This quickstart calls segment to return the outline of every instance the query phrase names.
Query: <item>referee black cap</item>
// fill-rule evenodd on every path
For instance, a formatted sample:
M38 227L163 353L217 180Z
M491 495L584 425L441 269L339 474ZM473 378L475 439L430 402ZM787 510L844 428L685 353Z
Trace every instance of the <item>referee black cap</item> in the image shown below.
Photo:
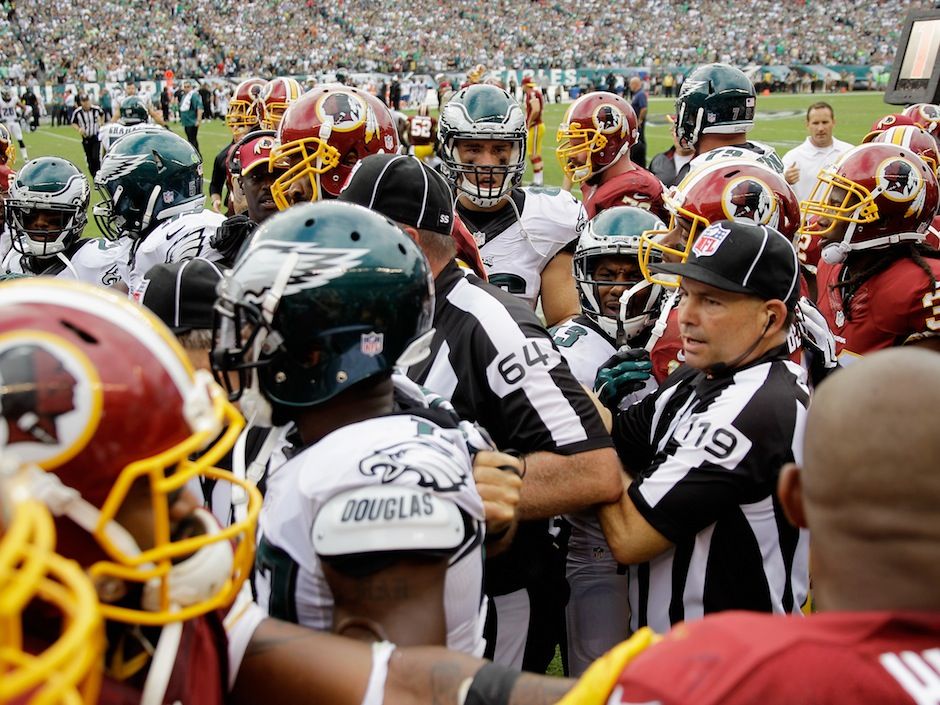
M155 314L177 335L195 329L211 329L213 325L213 312L216 299L216 286L222 277L222 272L216 264L199 257L167 264L157 264L146 273L140 302Z
M789 309L795 307L800 295L798 262L796 253L790 241L778 231L770 227L747 222L724 220L713 223L698 235L687 261L679 263L657 263L649 267L655 272L679 275L727 291L753 295L765 300L777 299L783 301Z
M438 173L413 156L382 154L367 156L356 164L339 196L339 200L355 203L374 210L399 223L444 235L450 235L454 219L453 196L447 181Z

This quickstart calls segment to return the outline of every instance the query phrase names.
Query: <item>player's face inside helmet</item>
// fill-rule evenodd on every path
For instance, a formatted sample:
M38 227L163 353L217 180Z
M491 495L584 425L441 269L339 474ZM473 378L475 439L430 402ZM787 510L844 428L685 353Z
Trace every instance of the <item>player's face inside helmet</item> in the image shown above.
M620 315L620 296L643 278L637 259L629 256L605 256L599 258L593 272L593 278L597 286L601 315L616 317ZM629 318L643 314L646 300L638 296L631 299L625 316Z
M266 164L261 164L240 178L239 183L246 199L248 216L253 222L260 224L273 214L277 213L278 209L271 191L271 187L275 180L283 174L285 170L279 169L269 170Z
M21 220L24 228L28 233L29 238L37 242L54 242L68 225L72 215L67 212L36 208L31 211L22 215Z
M456 140L457 153L461 163L475 167L466 173L464 178L485 197L491 197L498 194L506 177L506 168L514 159L515 144L507 140L471 140Z
M839 186L832 184L827 186L823 181L819 181L809 199L801 204L802 218L800 232L810 233L826 240L841 241L851 221L838 216L844 213L850 213L860 202L859 196ZM811 204L816 207L810 213L803 204ZM825 200L817 201L817 197Z

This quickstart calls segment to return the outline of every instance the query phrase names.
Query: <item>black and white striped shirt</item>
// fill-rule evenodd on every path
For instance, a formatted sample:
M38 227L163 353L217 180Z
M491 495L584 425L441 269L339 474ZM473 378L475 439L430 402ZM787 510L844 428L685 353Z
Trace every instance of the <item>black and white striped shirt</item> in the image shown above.
M489 431L497 448L526 452L545 451L567 455L611 446L611 440L591 400L576 381L547 332L524 301L469 274L452 263L434 280L437 295L431 356L408 370L408 377L450 400L461 418L481 424ZM489 594L505 594L524 586L528 567L537 572L541 556L532 546L546 537L545 522L529 522L521 528L510 550L487 562L487 585Z
M103 115L102 109L96 105L91 105L88 109L78 108L73 112L71 119L72 124L77 125L83 137L92 137L98 135L100 124L100 120Z
M675 545L647 563L630 566L631 625L634 630L647 625L662 633L679 621L699 618L706 614L731 609L798 614L806 597L808 578L808 535L789 524L775 496L780 467L794 460L803 432L809 398L803 369L787 359L785 346L744 367L712 378L693 368L682 368L669 377L657 392L617 416L613 435L619 456L637 475L629 490L629 496L647 522Z

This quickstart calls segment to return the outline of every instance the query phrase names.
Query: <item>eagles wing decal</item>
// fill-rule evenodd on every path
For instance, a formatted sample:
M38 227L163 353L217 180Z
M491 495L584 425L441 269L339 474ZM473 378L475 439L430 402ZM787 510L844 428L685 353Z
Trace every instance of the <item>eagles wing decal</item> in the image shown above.
M115 179L129 174L147 161L149 155L115 155L112 153L106 157L95 177L95 182L103 184Z
M288 256L297 255L296 260L282 295L291 295L323 286L361 264L369 250L362 248L325 248L313 243L264 241L255 246L251 251L273 250L277 257L245 257L236 272L235 279L240 281L246 296L250 300L260 301L278 275Z
M441 492L458 491L467 484L467 475L457 459L446 452L438 445L423 440L416 439L401 442L380 450L360 462L359 470L364 476L379 477L382 484L400 483L405 484L414 483L421 487Z

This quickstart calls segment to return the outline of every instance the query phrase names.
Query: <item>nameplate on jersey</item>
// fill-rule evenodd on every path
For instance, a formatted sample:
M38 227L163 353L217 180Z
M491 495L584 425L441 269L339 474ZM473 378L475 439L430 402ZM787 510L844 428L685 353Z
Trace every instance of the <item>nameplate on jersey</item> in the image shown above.
M454 550L464 542L465 529L460 510L456 504L443 500L428 492L406 487L382 486L368 486L346 491L335 496L325 503L315 519L312 532L312 542L317 554L325 556L341 556L361 553L412 550Z

